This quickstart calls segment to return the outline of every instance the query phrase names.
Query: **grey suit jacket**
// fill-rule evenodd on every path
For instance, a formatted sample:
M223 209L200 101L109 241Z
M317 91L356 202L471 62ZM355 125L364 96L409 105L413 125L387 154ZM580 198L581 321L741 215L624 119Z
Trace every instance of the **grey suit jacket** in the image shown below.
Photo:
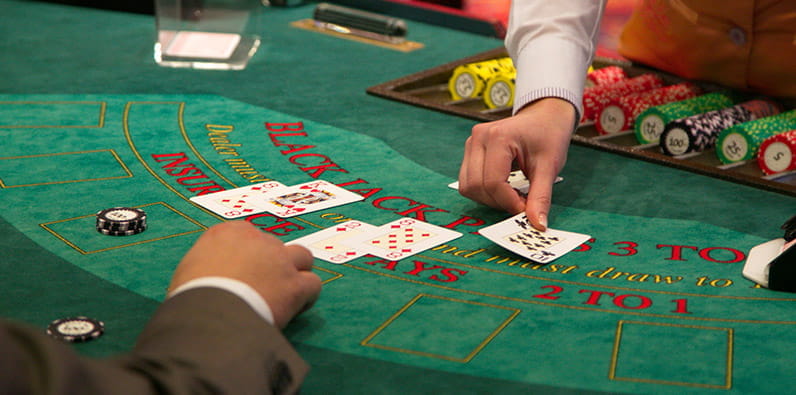
M162 393L179 394L223 393L230 394L295 393L308 371L308 366L298 355L278 329L268 324L237 296L216 288L199 288L184 292L163 302L140 335L134 349L128 354L106 360L92 359L80 356L67 345L49 338L44 332L0 320L0 393L15 394L43 393L52 394L91 394L95 393L132 394Z

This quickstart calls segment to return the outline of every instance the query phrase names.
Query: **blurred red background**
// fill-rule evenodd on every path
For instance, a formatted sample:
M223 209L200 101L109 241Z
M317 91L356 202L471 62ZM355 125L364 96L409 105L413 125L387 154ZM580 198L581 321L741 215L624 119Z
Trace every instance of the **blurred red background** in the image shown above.
M596 55L606 57L620 57L617 52L618 38L624 24L631 14L634 7L639 0L608 0L601 24L600 35ZM425 0L429 2L447 6L458 7L463 11L483 19L491 19L501 22L505 27L508 19L510 0Z

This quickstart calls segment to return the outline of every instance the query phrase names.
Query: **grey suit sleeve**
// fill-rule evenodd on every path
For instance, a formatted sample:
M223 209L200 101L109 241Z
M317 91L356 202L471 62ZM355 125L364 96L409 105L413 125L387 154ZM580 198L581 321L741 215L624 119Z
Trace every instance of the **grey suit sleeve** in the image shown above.
M15 324L3 323L0 327L0 391L4 393L90 394L94 393L135 394L158 393L184 394L219 393L252 394L297 392L309 368L276 327L268 324L237 296L216 288L199 288L182 293L163 303L142 332L134 349L128 354L109 360L96 360L79 356L68 346L49 339L41 330L32 330Z

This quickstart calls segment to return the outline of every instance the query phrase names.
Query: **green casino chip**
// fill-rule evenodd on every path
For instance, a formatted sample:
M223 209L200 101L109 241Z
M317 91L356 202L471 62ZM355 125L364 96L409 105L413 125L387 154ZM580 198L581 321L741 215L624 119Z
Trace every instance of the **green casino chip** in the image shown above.
M104 323L98 320L82 316L58 319L49 324L47 330L47 334L57 339L68 342L84 342L100 337L104 332Z
M722 131L718 137L716 153L721 162L725 164L729 164L749 160L755 158L762 143L768 138L777 134L796 129L796 110L791 110L780 114L736 125Z
M637 141L641 144L658 143L661 135L669 122L707 112L730 107L735 103L736 98L728 94L715 92L693 98L649 108L643 112L637 117L634 128Z

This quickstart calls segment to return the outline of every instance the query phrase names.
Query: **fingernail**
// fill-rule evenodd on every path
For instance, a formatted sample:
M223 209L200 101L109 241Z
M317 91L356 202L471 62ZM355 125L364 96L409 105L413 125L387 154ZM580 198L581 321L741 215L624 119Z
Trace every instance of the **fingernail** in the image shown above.
M546 231L547 225L547 218L545 214L540 214L538 218L539 222L545 229Z

